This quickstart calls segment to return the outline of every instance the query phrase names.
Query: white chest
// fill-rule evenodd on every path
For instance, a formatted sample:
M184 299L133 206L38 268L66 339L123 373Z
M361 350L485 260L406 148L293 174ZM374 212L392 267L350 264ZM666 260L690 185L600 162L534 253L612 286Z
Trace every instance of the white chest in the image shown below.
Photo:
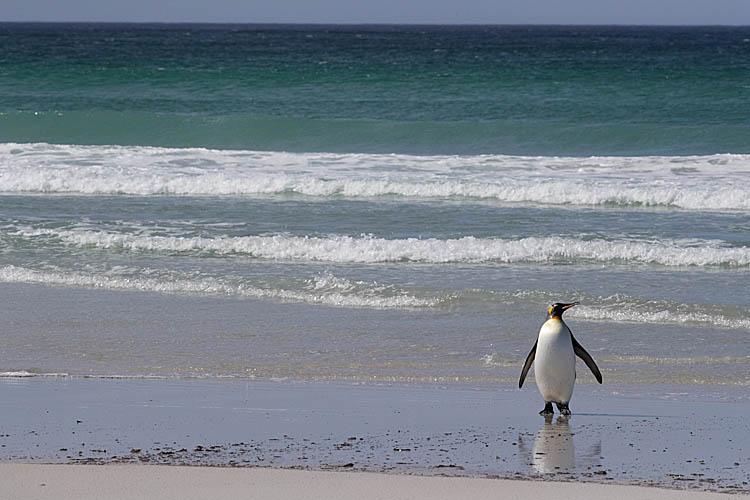
M562 320L555 318L545 321L539 333L536 354L534 365L536 383L545 401L567 403L572 395L575 379L575 358L570 331Z

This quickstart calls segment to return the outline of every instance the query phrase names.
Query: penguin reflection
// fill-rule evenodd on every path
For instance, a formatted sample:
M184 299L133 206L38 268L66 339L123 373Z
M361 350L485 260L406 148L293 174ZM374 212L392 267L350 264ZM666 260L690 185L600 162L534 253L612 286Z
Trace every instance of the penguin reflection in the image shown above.
M537 433L535 439L531 464L537 473L554 473L572 470L574 466L574 445L569 424L569 417L560 415L554 423L552 415L545 415L544 423Z

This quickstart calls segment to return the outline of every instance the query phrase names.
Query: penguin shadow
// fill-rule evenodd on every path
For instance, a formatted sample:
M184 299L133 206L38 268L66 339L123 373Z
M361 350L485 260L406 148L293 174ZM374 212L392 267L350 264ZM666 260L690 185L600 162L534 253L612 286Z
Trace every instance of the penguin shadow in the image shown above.
M522 458L529 464L534 471L541 474L570 473L578 467L584 467L601 455L601 440L597 441L590 445L588 449L576 456L574 437L570 424L570 417L561 415L555 420L553 415L546 415L542 425L535 435L534 442L531 448L523 441L522 436L519 436L519 444Z

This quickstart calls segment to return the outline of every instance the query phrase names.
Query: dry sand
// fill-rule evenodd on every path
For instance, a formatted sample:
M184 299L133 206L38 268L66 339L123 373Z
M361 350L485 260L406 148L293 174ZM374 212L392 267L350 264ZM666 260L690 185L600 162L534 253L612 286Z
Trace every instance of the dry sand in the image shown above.
M348 499L415 499L435 500L446 499L529 499L552 498L559 500L602 499L613 500L726 500L731 497L721 493L666 490L651 487L473 478L429 477L374 473L310 471L252 468L234 469L230 468L127 465L47 465L2 463L0 467L0 499L73 500L101 499L116 500L177 499L185 500L260 499L266 500L285 499L325 500Z

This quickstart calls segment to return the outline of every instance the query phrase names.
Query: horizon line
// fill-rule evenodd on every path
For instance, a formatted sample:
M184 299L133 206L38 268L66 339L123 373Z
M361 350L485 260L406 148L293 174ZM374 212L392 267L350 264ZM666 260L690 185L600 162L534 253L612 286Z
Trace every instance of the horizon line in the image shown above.
M219 25L236 26L325 26L400 27L444 27L448 26L467 27L537 27L542 26L553 27L686 27L705 28L709 27L750 28L750 24L725 24L721 23L709 24L675 24L653 23L526 23L462 23L458 22L438 23L403 22L312 22L250 21L245 22L233 21L133 21L91 20L81 21L65 20L55 21L45 20L41 21L29 20L0 20L0 25L5 24L77 24L148 25L194 25L215 26Z

